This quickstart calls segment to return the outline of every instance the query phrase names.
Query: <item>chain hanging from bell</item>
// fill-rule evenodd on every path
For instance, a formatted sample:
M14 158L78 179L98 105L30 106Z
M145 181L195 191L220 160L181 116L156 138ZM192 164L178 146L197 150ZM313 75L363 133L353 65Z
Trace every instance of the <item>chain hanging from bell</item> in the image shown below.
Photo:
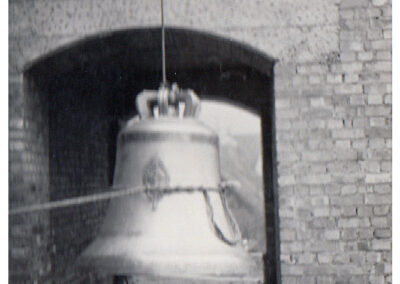
M136 279L200 279L212 281L241 278L249 275L255 264L243 246L239 229L228 207L224 196L227 185L221 182L218 137L216 133L201 123L197 118L201 102L192 90L180 90L175 83L171 88L162 87L157 91L144 91L137 96L136 102L139 118L131 119L121 131L118 136L116 161L113 188L142 188L138 192L128 197L116 198L111 201L103 224L96 238L84 251L78 259L79 266L111 275L129 275Z

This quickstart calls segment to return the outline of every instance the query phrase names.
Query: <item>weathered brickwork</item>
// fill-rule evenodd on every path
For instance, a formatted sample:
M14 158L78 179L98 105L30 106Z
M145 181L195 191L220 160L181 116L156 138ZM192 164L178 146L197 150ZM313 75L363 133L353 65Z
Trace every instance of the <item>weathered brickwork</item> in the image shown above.
M367 1L341 1L339 8L339 49L326 56L326 60L277 65L275 71L278 78L276 85L276 111L280 207L279 212L280 220L282 283L391 283L391 89L391 6L389 1Z
M35 87L27 82L23 82L15 78L10 78L10 98L9 102L10 116L10 130L9 152L10 156L9 181L10 190L9 199L9 208L47 201L49 193L48 164L48 134L47 101L40 96ZM37 283L46 278L52 268L49 256L50 230L49 215L46 211L31 215L10 216L9 221L10 226L9 233L9 262L10 268L9 273L10 281L21 283L28 282ZM31 93L28 98L25 93Z
M392 110L391 69L391 0L346 0L222 1L166 0L165 7L167 25L203 31L244 43L278 59L274 70L275 92L276 164L278 223L278 251L280 266L278 272L283 283L391 283L391 227L391 147ZM72 95L65 91L61 100L51 99L52 92L38 90L34 80L26 76L22 79L25 70L50 52L83 38L120 29L159 26L159 0L138 1L50 0L17 0L10 2L9 70L10 78L9 108L10 112L10 207L81 195L88 187L96 190L110 182L108 140L101 133L110 132L106 125L93 126L89 122L105 119L104 101L86 113L81 110L86 105L76 105L66 99ZM10 278L13 283L84 282L86 276L76 274L70 266L73 259L94 235L104 210L104 204L83 209L73 208L27 216L10 217ZM76 123L83 122L78 130L64 118L75 112ZM75 137L84 142L97 141L90 147L82 147L73 143ZM82 90L81 96L86 92L94 95L96 90ZM268 217L273 218L273 210L267 208ZM80 240L80 234L85 234L85 240ZM97 104L89 99L92 106Z

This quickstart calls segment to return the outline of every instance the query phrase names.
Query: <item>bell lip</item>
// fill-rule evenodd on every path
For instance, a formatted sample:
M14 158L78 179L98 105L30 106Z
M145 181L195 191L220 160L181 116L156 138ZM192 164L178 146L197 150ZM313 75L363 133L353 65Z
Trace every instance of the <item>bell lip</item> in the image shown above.
M246 280L253 281L261 280L262 275L256 262L250 255L244 254L242 259L236 256L232 263L219 262L213 263L207 267L215 268L218 263L222 269L206 272L207 268L201 269L195 269L187 270L184 265L179 268L169 263L168 270L164 267L160 267L160 263L136 264L132 260L121 265L115 264L122 261L120 258L112 257L104 257L100 258L91 256L86 256L82 253L75 262L76 269L88 272L88 271L105 275L127 275L139 278L158 279L177 279L218 280L225 281L229 280L234 281ZM111 267L109 263L115 263Z

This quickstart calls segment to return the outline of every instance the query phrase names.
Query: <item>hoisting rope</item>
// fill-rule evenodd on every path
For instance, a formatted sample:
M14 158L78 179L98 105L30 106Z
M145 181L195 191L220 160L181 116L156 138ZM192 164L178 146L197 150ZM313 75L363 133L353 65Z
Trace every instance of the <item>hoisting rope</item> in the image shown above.
M216 222L214 218L213 208L211 202L210 198L207 191L203 191L203 195L205 199L207 207L207 214L209 218L210 223L215 234L219 239L231 246L238 244L241 240L241 233L237 224L227 205L225 196L224 191L220 192L221 200L222 198L224 212L229 224L233 230L233 239L228 239L224 234Z
M201 186L195 187L191 186L157 187L142 186L133 188L121 188L113 187L113 191L109 192L105 192L55 201L25 206L14 208L9 210L9 215L14 215L23 214L40 211L57 209L62 208L80 205L88 203L101 201L141 193L147 194L151 193L164 194L168 194L180 192L202 192L205 199L207 214L212 228L217 237L226 243L232 246L238 244L241 240L241 233L236 221L231 213L227 203L225 195L226 189L236 186L236 182L222 182L216 187L207 187ZM221 198L225 215L229 224L233 230L233 240L226 237L218 225L214 218L214 212L208 192L218 192Z
M165 52L165 36L164 17L164 4L163 0L161 0L161 30L162 42L161 40L162 50L162 86L165 87L167 86L166 75L166 71Z
M55 201L19 207L20 208L14 208L9 210L9 215L13 215L39 211L55 209L85 204L88 203L111 199L135 194L140 192L145 193L154 192L163 194L167 193L182 192L207 191L220 191L222 187L188 187L190 186L184 187L175 186L173 187L156 187L150 188L147 186L139 186L141 187L129 188L119 188L113 187L113 191L107 192L98 193L85 196L76 197Z

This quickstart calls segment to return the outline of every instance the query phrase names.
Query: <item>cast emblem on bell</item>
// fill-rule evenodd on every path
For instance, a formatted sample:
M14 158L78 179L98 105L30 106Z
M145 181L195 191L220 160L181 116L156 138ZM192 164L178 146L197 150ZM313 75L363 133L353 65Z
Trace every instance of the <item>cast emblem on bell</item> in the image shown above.
M84 251L78 259L78 264L86 269L95 270L112 275L128 275L137 279L159 279L163 283L162 279L177 279L181 281L192 279L200 279L210 283L247 277L255 268L255 264L243 246L237 225L227 206L220 174L218 135L196 119L201 102L191 90L180 90L175 84L170 88L161 88L157 91L144 91L138 95L136 103L140 119L131 119L118 135L116 162L113 184L114 188L133 188L138 190L133 194L122 198L116 198L111 201L104 221L96 238Z
M144 168L143 177L143 185L149 188L151 190L145 190L148 197L151 201L153 205L153 210L157 209L156 208L157 201L161 198L162 194L160 190L155 190L151 191L152 188L159 187L165 187L169 185L169 177L168 172L166 168L160 158L156 156L150 160Z

